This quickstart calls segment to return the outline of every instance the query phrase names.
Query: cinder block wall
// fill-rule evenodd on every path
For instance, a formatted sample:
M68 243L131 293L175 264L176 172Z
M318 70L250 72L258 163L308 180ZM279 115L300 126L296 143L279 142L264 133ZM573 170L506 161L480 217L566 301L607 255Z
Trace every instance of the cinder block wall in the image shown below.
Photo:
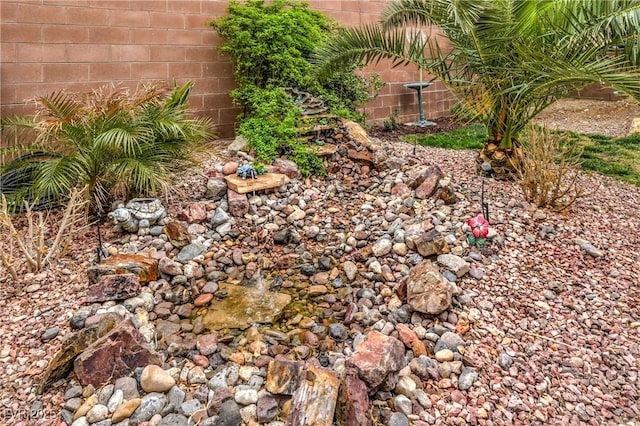
M233 136L238 108L233 106L228 93L234 86L231 63L212 48L221 42L214 30L205 25L206 21L226 14L227 1L206 0L3 0L0 5L0 116L32 112L33 106L27 100L65 88L71 91L87 91L112 82L131 87L148 81L194 80L196 84L189 106L197 113L211 117L217 125L218 134L223 137ZM371 121L385 120L397 109L401 120L415 120L417 116L416 92L404 88L401 84L418 79L417 71L412 67L391 69L388 64L382 63L364 72L378 72L387 84L376 99L366 104L365 109ZM311 7L332 17L339 22L350 26L376 20L387 1L381 0L315 0L310 2ZM441 83L436 83L427 90L424 101L426 115L430 118L448 115L453 101Z

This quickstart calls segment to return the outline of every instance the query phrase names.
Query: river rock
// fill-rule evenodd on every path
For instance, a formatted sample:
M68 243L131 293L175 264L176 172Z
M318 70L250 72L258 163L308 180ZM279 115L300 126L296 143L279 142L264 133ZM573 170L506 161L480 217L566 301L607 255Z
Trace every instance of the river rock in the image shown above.
M140 379L140 384L143 390L148 393L153 392L165 392L172 388L175 384L175 380L170 374L160 367L156 365L148 365L143 369Z
M140 404L130 417L130 423L133 425L137 425L143 422L149 421L153 416L160 413L167 403L167 398L163 393L153 392L144 396L141 400Z
M225 194L227 190L227 185L223 178L219 177L210 178L207 182L206 187L205 197L214 200L212 201L217 201L221 199Z
M443 254L439 255L437 259L439 263L452 272L458 277L461 277L469 271L470 267L469 263L460 257L456 255L452 254Z

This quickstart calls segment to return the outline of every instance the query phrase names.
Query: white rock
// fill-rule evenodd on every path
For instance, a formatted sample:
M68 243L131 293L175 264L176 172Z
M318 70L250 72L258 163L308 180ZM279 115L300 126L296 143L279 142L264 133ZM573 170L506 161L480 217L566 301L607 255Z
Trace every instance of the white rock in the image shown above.
M258 392L253 389L241 389L235 392L234 398L237 403L243 405L248 405L257 403L258 399Z

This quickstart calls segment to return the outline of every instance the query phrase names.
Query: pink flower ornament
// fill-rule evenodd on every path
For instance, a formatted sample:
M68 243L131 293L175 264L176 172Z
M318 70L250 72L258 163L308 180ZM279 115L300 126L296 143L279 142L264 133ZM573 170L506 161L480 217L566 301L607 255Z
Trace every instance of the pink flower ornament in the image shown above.
M478 215L466 221L471 230L473 237L473 243L477 240L482 240L483 243L488 234L490 225L488 221L482 215Z

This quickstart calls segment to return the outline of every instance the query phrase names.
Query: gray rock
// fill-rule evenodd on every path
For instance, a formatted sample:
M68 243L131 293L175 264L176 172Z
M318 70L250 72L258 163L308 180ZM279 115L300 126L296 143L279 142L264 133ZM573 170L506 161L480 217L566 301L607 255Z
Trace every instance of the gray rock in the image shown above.
M190 416L197 412L198 411L203 409L202 403L197 399L191 399L180 404L180 412L186 416Z
M131 424L135 426L142 422L145 422L151 419L155 414L159 414L167 403L167 398L163 393L152 392L143 397L139 407L134 412L131 416L130 419Z
M188 418L180 414L171 413L161 419L157 426L188 426Z
M458 352L458 346L464 346L465 342L458 334L448 331L443 333L434 348L434 354L444 349L448 349L454 352Z
M107 403L107 407L108 407L110 413L113 413L123 402L124 398L124 394L122 390L118 389L114 391L112 395L109 399Z
M186 396L186 392L181 389L177 386L173 386L169 391L167 394L168 399L169 403L175 407L180 407L181 405L184 401Z
M41 341L43 342L47 342L53 339L58 335L60 331L59 327L55 326L46 330L41 336Z
M404 395L397 395L394 400L394 403L395 409L404 414L408 416L408 415L412 414L412 403L410 399Z
M208 198L213 199L213 201L217 201L221 199L226 193L227 189L227 185L223 179L219 178L213 178L208 180L206 186L205 197Z
M511 367L513 363L513 358L509 355L505 353L501 353L498 357L497 362L500 367L504 370L507 370Z
M84 327L85 322L87 318L93 314L92 309L88 307L83 307L74 313L70 320L70 325L72 329L80 329Z
M112 384L108 384L101 389L98 394L98 404L106 405L113 394L114 390L114 385Z
M480 280L485 276L485 270L481 268L476 268L474 267L469 269L469 275L475 279Z
M74 421L71 425L72 426L89 426L89 423L84 415Z
M408 418L406 414L397 412L392 412L389 418L388 425L389 426L410 426L410 423Z
M576 245L580 246L580 248L587 252L591 257L598 258L604 256L603 252L599 250L588 241L583 239L577 238L574 241Z
M446 268L452 272L456 274L457 277L461 277L469 271L470 267L469 263L462 258L456 255L452 254L442 254L438 256L437 261Z
M76 398L81 396L83 390L82 386L78 385L77 385L69 387L65 392L64 395L64 400L68 400L72 398Z
M218 226L228 222L231 220L231 216L224 210L219 207L215 210L213 217L212 217L210 222L213 227L218 227Z
M70 411L74 412L78 410L78 409L82 404L82 398L80 397L74 397L67 400L66 400L64 404L64 408Z
M62 409L64 410L61 410L60 415L65 423L65 424L70 425L72 424L73 420L73 413L70 411L66 409Z
M458 380L458 389L463 390L469 390L478 377L478 374L473 367L464 367L463 368Z
M232 399L228 399L221 406L218 415L218 419L216 424L219 426L240 426L242 421L239 405Z
M331 323L328 328L328 332L329 336L339 341L341 341L345 340L348 336L347 328L342 324L340 323Z
M178 255L176 256L177 261L184 263L206 253L206 248L202 244L198 242L194 242L182 248Z

